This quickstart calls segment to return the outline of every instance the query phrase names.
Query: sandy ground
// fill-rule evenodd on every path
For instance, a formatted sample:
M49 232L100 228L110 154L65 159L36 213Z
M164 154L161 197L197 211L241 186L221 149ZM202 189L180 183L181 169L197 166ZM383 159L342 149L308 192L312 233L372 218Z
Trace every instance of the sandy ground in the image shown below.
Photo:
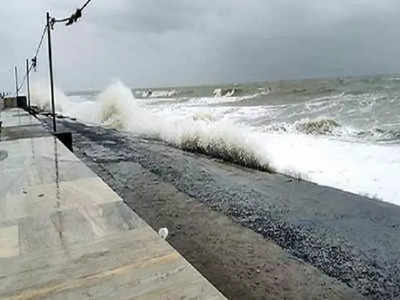
M373 299L396 299L399 295L399 250L400 244L399 225L400 209L392 205L309 183L295 181L283 176L243 168L199 155L185 152L156 141L146 140L112 130L96 127L89 127L76 122L62 121L66 129L74 132L74 152L107 183L143 218L155 229L166 226L170 230L169 242L206 277L230 299L358 299L364 296Z

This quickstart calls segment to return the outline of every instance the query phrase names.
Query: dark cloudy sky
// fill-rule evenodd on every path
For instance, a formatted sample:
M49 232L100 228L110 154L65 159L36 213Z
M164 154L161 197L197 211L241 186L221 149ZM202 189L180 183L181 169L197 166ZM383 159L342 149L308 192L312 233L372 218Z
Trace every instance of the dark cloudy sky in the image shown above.
M102 88L114 79L120 79L132 87L251 81L296 78L381 73L395 73L400 71L400 0L394 0L111 0L92 0L80 22L70 27L59 24L53 32L55 75L57 86L67 90L93 88ZM46 9L57 17L67 16L85 0L3 0L0 12L0 88L12 89L12 69L16 63L22 71L25 58L33 55L43 27ZM39 71L33 75L35 81L47 77L46 43L39 58Z

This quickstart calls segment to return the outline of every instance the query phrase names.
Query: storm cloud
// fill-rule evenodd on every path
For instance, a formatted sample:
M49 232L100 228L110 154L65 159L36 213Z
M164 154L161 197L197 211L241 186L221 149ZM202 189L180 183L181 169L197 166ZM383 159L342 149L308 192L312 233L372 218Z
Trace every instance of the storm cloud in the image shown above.
M133 87L169 85L188 85L210 83L253 81L382 73L397 73L400 68L400 42L398 38L400 2L393 0L328 0L324 1L306 0L218 0L214 1L172 0L117 0L113 1L93 0L78 23L68 28L59 23L53 32L56 85L68 90L94 88L102 88L114 79L119 79ZM17 64L21 72L26 58L33 56L45 21L45 13L48 9L54 16L63 17L68 15L84 1L74 0L16 0L4 2L0 14L1 25L0 30L0 86L9 90L13 89L12 72L13 66ZM47 77L46 43L40 54L38 72L33 74L34 80Z

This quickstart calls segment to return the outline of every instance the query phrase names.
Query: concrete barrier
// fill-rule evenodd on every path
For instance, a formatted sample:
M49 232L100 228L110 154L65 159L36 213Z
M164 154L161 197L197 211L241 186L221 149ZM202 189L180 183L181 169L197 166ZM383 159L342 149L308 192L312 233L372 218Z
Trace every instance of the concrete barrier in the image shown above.
M17 107L22 108L26 108L27 106L27 98L24 96L18 96L16 102L17 100Z
M72 133L70 132L58 132L54 133L54 137L55 135L58 139L60 141L72 152L73 152L73 146L72 137Z

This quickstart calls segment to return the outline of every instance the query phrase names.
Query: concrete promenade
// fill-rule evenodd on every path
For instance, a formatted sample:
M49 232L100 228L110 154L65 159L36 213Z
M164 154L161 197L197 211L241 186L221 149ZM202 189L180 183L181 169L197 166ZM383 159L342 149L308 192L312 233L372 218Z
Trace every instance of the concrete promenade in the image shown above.
M134 212L95 174L90 170L71 152L45 129L37 120L22 109L12 108L0 112L0 119L3 123L0 138L0 299L207 299L225 299L223 295L216 289L175 250L154 231Z

